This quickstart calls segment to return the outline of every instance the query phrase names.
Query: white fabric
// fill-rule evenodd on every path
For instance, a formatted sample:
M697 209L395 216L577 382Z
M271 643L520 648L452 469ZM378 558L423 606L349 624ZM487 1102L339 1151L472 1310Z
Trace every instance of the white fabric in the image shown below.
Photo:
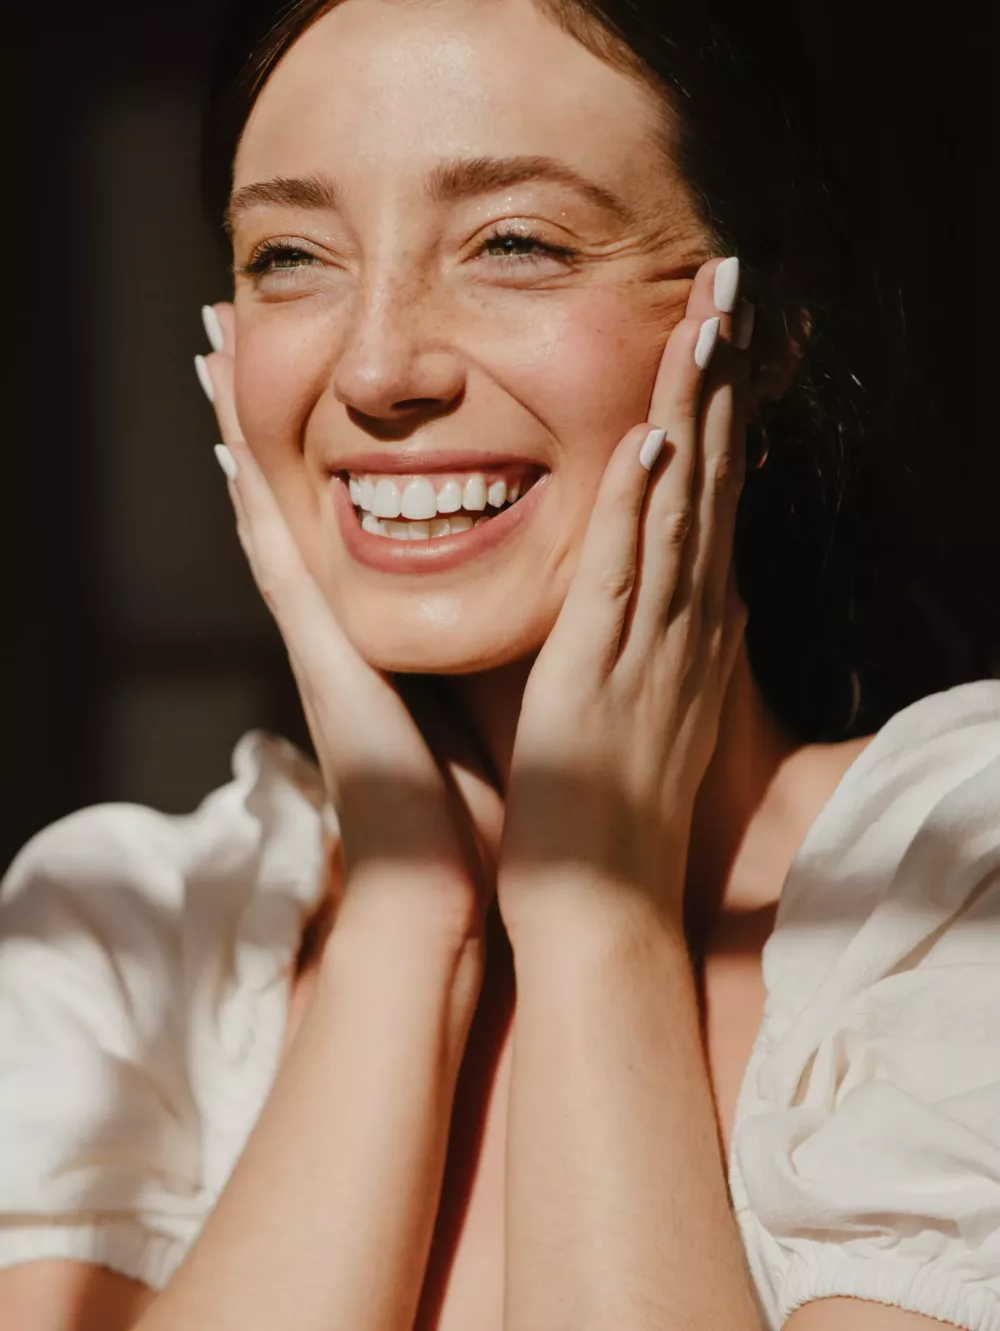
M763 953L766 1008L739 1096L730 1162L731 1194L768 1326L779 1329L794 1309L816 1298L843 1294L890 1304L977 1331L1000 1331L1000 681L983 681L925 699L893 718L856 760L811 829L784 884L775 923Z
M881 1301L975 1331L1000 1331L1000 681L982 681L924 699L892 719L854 763L813 826L788 875L763 961L768 1002L741 1088L729 1166L733 1200L767 1328L778 1331L795 1307L840 1294ZM88 808L43 830L21 851L0 887L0 1267L48 1255L95 1261L160 1288L168 1281L217 1198L267 1097L277 1066L302 923L322 889L324 827L336 829L312 768L286 741L252 731L234 749L234 779L183 818L123 804Z

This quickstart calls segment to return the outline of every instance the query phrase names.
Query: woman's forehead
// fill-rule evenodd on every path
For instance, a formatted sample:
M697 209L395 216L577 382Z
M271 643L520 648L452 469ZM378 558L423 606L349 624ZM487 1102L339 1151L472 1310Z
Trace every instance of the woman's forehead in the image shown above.
M603 178L603 183L635 188L636 170L661 157L663 108L651 91L600 59L527 0L449 0L431 5L407 0L344 0L297 39L269 77L248 121L236 159L236 185L274 176L334 168L340 173L373 168L419 177L420 164L479 157L550 156Z

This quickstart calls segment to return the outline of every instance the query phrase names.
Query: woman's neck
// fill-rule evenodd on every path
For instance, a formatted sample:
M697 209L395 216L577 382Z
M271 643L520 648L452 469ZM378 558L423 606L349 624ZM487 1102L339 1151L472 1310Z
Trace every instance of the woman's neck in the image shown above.
M489 756L500 790L506 790L523 694L534 657L516 661L493 670L473 674L442 677L442 683L446 693L454 702L469 728L477 738L480 748Z

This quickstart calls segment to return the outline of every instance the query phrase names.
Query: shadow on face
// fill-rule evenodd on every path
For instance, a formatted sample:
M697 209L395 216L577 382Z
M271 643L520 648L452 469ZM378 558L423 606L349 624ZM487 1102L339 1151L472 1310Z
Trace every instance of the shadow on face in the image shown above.
M303 33L272 73L254 108L237 151L231 212L236 280L238 408L243 428L338 619L367 660L392 671L463 673L496 667L536 651L552 627L571 578L606 460L625 431L646 418L659 358L708 246L685 184L662 152L663 103L637 81L610 67L525 0L424 4L345 0Z

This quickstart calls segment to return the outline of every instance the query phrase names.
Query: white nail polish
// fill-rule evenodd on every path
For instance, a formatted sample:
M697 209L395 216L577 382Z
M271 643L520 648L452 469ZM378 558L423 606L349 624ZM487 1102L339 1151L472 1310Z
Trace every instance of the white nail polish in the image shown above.
M194 362L197 376L202 389L210 403L214 403L215 395L211 379L208 372L204 356L200 355L195 355Z
M714 300L716 308L720 313L732 313L735 307L739 289L740 265L738 257L732 256L723 261L716 270L714 282Z
M745 300L740 302L735 314L732 336L733 345L738 349L747 350L751 344L755 320L755 306L750 302Z
M214 308L210 305L204 305L201 310L202 319L205 331L213 351L220 352L224 349L224 339L221 326Z
M704 321L700 329L694 353L695 364L704 371L711 360L718 338L721 319L717 316Z
M231 482L236 479L238 469L236 462L229 450L225 445L220 443L214 446L214 452L220 466L227 477Z
M666 430L657 428L650 431L645 438L639 451L639 462L647 471L651 470L662 449L663 444L666 437Z

